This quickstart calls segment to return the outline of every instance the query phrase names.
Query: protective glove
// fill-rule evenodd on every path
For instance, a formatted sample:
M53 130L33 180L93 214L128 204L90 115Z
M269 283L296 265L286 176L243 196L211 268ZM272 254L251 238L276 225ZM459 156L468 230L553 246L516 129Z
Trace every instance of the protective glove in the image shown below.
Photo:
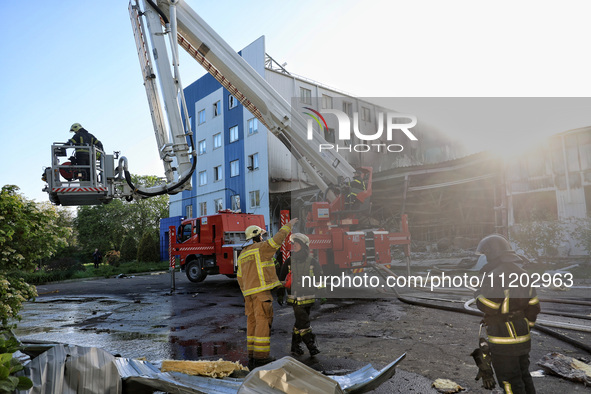
M284 304L284 299L283 295L280 295L277 297L277 301L280 306L283 306Z
M495 383L494 374L490 362L490 355L484 354L482 350L479 348L474 350L471 354L476 364L479 369L479 371L475 379L477 381L482 377L482 387L488 390L491 390L495 388Z

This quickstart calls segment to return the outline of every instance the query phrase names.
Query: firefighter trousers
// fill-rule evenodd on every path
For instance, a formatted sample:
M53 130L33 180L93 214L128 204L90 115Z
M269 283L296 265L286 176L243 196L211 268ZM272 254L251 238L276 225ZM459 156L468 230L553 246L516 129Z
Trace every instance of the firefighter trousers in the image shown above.
M295 322L294 327L299 330L302 330L310 328L310 312L313 304L302 305L298 305L294 304L293 307Z
M497 355L493 354L491 358L496 377L500 387L503 388L505 393L510 394L535 394L535 390L532 378L529 371L529 354L519 356Z
M247 317L247 346L249 359L265 359L269 358L270 352L270 334L273 317L273 311L272 302L273 298L270 290L265 291L245 296L245 314Z

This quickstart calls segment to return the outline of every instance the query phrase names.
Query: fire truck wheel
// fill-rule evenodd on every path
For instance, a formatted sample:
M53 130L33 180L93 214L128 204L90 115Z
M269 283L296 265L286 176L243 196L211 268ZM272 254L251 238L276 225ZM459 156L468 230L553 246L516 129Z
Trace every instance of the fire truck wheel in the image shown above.
M196 260L193 260L188 263L185 269L187 277L190 281L195 283L202 282L207 276L207 274L203 268L203 262L200 258Z

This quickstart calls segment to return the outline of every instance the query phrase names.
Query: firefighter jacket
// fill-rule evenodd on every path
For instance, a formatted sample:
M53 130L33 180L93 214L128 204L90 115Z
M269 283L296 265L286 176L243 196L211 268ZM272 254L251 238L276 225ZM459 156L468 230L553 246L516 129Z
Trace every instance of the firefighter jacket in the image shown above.
M280 276L280 280L284 280L290 272L291 273L292 281L291 287L287 289L287 303L297 305L306 305L315 303L317 290L322 276L322 271L317 261L310 255L303 259L298 259L293 255L286 260L285 264L283 264ZM305 275L306 279L302 279Z
M481 272L486 272L482 286L475 294L477 306L484 314L484 320L487 330L491 353L501 355L517 356L529 353L531 347L530 330L534 323L540 310L539 300L535 291L524 278L528 275L524 270L518 267L515 263L524 261L512 251L501 256L496 262L485 265ZM522 287L522 283L528 285Z
M356 199L358 194L366 190L366 186L365 183L361 177L356 176L353 179L349 184L349 192L347 196L347 200L352 203Z
M74 145L78 146L87 145L95 146L101 150L103 150L103 145L94 135L89 133L86 129L82 128L77 131L73 137L68 140L68 145ZM90 149L86 148L76 148L76 153L84 153L88 154Z
M244 297L264 291L269 290L281 285L278 279L275 266L273 260L274 255L290 232L292 227L289 225L284 225L273 237L263 242L256 242L244 248L240 254L237 264L237 279Z

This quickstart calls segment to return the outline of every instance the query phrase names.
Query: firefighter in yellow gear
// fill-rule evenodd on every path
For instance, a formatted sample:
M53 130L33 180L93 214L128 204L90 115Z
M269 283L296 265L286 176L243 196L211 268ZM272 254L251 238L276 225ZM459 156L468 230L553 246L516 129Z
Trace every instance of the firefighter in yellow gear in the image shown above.
M528 274L517 265L528 261L516 254L507 240L502 235L495 234L482 238L475 253L486 255L487 263L481 270L485 279L480 288L475 294L477 306L484 314L484 324L486 328L492 364L499 385L507 393L535 394L535 390L532 378L529 371L529 354L531 347L530 329L534 326L535 321L540 311L540 305L535 289L529 285L529 280L525 286L521 284L519 280L510 284L510 278ZM494 381L490 384L494 387Z
M257 226L249 226L245 231L247 241L252 239L253 243L242 250L237 263L237 279L245 300L245 314L247 318L247 345L249 361L249 368L255 368L271 361L270 354L270 334L273 317L272 295L271 290L282 285L278 279L273 260L274 255L290 232L297 219L292 219L277 232L273 237L263 242L263 236L267 231Z
M354 209L360 205L361 201L357 199L358 194L367 190L367 187L363 178L363 172L356 168L353 179L348 183L348 191L346 199L346 204L350 206L351 209Z
M100 151L104 149L101 141L99 140L92 134L82 127L81 123L73 123L69 131L76 134L70 139L66 145L78 146L75 150L75 154L73 161L75 165L84 166L80 171L82 175L81 180L87 181L90 180L90 175L86 166L90 165L90 146L96 146ZM100 152L97 152L97 159L100 158Z
M316 337L311 328L310 314L312 307L315 303L317 290L314 286L314 277L319 278L322 276L322 271L316 259L311 256L309 246L310 242L309 237L304 234L299 233L295 233L290 236L291 250L291 255L283 265L279 278L285 282L288 294L287 299L287 303L293 306L295 321L292 334L291 351L293 355L300 356L305 353L300 344L303 342L309 350L311 357L321 352L317 346ZM303 277L310 277L309 281Z

